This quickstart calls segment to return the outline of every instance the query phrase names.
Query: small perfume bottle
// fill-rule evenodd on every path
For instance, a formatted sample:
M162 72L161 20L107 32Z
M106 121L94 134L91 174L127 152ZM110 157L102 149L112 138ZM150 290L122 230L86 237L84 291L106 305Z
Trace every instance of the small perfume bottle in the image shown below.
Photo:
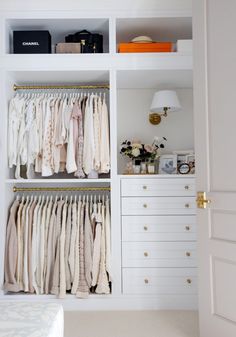
M150 160L148 164L148 173L151 174L155 174L155 165L154 160Z
M135 159L134 162L133 168L134 174L140 174L141 168L141 160Z

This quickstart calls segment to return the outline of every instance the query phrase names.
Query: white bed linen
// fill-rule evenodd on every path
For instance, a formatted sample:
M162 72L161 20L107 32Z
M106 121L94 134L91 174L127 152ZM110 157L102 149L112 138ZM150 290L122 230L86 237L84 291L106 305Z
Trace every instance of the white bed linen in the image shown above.
M40 303L24 302L0 301L0 337L64 337L64 319L63 310L62 306L54 303Z

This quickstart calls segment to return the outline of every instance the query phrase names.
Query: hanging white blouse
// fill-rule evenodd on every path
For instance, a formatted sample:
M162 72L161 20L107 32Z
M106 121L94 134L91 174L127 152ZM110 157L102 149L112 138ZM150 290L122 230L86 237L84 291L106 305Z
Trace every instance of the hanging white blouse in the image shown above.
M105 229L105 206L106 205L102 204L102 229L101 236L100 255L100 261L98 278L96 290L95 289L96 293L101 294L108 294L111 292L110 291L106 269L106 248Z
M21 260L22 260L23 251L22 232L23 230L22 225L23 227L22 218L22 212L24 204L24 197L23 197L20 204L17 214L17 264L16 277L20 290L23 290L22 270Z
M66 200L63 206L62 215L61 231L59 241L60 266L59 279L60 277L59 284L59 298L64 298L66 295L66 278L65 259L65 254L64 256L65 248L65 244L66 224L66 218L68 205L67 204L67 197Z
M77 214L77 208L76 201L74 201L72 205L72 219L71 238L70 247L69 258L69 262L71 277L72 282L73 284L75 273L75 250L76 244L77 226L78 217Z
M70 110L69 107L67 112L70 117L69 119L67 135L68 144L67 145L67 150L66 165L66 169L68 173L72 173L76 171L77 169L77 167L75 159L75 154L74 135L74 120L72 114L73 105L74 104L70 103Z
M37 263L36 272L36 280L37 286L39 290L39 293L41 293L41 249L42 249L41 245L41 241L42 233L41 231L43 218L43 213L44 203L45 197L43 196L38 212L37 217L37 239L36 237L37 244L36 242L37 248L37 256L36 265Z
M53 205L52 197L51 195L50 201L49 201L46 213L45 227L44 244L44 262L43 273L44 283L45 281L47 270L47 266L48 248L48 240L49 232L50 218L52 213L52 209ZM45 288L44 289L45 291Z
M99 272L101 256L101 245L102 225L102 220L101 207L101 203L98 203L98 210L96 213L96 207L94 207L93 217L95 215L96 226L95 227L95 235L93 251L92 270L92 286L96 286L98 281Z
M35 162L35 172L41 173L42 171L42 165L43 145L43 135L44 115L43 111L44 103L44 97L41 95L35 99L35 114L36 118L37 132L35 136L36 137L38 138L38 145L39 147Z
M54 172L52 165L52 156L53 158L52 149L52 143L51 138L53 126L52 125L52 114L51 105L53 105L55 100L54 98L48 98L46 102L46 112L44 124L43 145L42 169L42 176L51 176Z
M25 214L24 215L25 219L24 234L24 249L23 268L23 277L24 291L27 292L29 291L29 281L28 274L29 270L28 261L28 235L29 229L28 231L29 223L29 210L33 200L31 197L31 199L27 198L27 201L25 206L25 210L23 210Z
M36 279L36 274L38 259L38 214L41 204L40 202L41 198L40 196L39 199L34 210L33 222L32 229L32 273L32 281L33 287L35 290L36 294L40 294L39 293L38 287Z
M93 102L94 96L92 93L91 96L88 98L85 110L84 121L84 138L83 159L83 168L86 174L88 174L93 170L94 166L94 151L95 153L94 144L94 138L93 117Z
M101 164L100 144L101 142L101 120L100 115L101 109L101 97L97 95L95 95L94 100L94 110L93 115L94 135L94 161L93 166L94 170L98 172L100 170Z
M18 146L19 132L21 120L23 118L23 114L24 98L23 98L18 95L17 95L10 100L9 108L8 125L8 155L9 167L12 168L14 164L16 167L17 163L17 159L18 151L17 153Z
M107 105L105 99L105 95L104 93L103 103L102 101L101 118L101 141L100 145L101 163L100 173L108 173L110 170L110 151L109 132L109 118Z
M26 174L27 178L32 178L32 171L31 173L32 166L35 162L35 160L39 151L39 142L37 129L36 112L35 100L31 99L28 105L26 112L26 127L27 147L27 172Z
M27 161L27 153L26 155L27 147L27 143L25 133L26 124L25 119L25 112L27 108L28 99L24 99L24 103L22 107L22 112L20 116L20 120L18 136L17 143L17 156L16 165L15 178L17 179L21 179L20 172L20 167L21 165L25 165Z
M76 215L77 219L76 224L76 233L74 249L74 273L73 282L72 286L71 291L72 294L76 294L79 283L79 272L80 268L79 253L79 249L80 231L80 218L81 210L83 207L83 202L80 200L79 199Z
M108 198L107 197L105 204L105 235L106 253L106 263L105 261L106 266L106 270L109 276L109 281L112 281L111 259L111 230L110 225L111 227L110 210L110 203Z

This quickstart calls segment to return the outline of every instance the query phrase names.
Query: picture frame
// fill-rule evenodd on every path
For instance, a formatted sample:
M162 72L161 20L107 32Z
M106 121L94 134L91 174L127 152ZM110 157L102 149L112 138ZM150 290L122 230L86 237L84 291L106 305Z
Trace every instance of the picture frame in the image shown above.
M189 174L191 169L190 165L188 163L184 162L185 163L180 163L182 164L178 165L177 169L179 174Z
M177 172L177 154L164 154L166 155L161 155L159 161L159 174L176 174Z
M195 155L194 150L177 150L172 152L177 155L177 170L179 174L194 174L195 172ZM187 169L187 166L189 166L189 169ZM187 165L182 165L185 164Z
M195 154L193 153L194 154L190 154L186 156L187 163L189 164L190 168L190 174L195 174Z

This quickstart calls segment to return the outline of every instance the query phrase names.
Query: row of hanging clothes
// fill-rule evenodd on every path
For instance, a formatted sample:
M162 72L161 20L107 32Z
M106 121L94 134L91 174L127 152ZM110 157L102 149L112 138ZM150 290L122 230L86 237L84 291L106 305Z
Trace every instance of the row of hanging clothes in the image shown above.
M109 117L106 93L104 92L97 93L73 92L67 89L63 91L52 90L42 91L19 91L10 101L9 107L8 130L8 158L9 168L15 168L15 178L19 179L23 177L30 178L34 178L37 174L43 177L48 177L63 172L70 174L78 178L96 178L100 174L108 174L110 171L110 142Z
M79 298L87 298L90 293L107 294L111 293L111 265L110 208L109 195L102 195L91 194L87 195L55 196L37 196L31 195L16 197L10 209L8 222L6 230L4 288L6 292L16 293L20 292L42 294L53 294L63 299L68 292Z

